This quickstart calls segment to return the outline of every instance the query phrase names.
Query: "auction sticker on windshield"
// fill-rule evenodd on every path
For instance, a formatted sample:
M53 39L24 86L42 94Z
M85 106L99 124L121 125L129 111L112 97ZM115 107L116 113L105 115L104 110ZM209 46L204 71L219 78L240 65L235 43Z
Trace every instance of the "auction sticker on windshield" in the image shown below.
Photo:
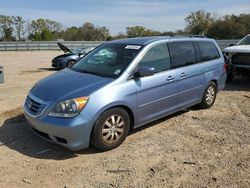
M138 45L128 45L124 48L127 49L129 49L138 50L142 47Z

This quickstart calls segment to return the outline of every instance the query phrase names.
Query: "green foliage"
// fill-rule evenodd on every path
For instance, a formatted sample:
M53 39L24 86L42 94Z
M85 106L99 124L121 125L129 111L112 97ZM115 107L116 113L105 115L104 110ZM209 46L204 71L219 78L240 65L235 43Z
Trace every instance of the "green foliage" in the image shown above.
M129 37L154 36L158 35L161 36L190 35L190 34L197 35L203 35L217 39L239 39L250 33L250 14L232 15L227 15L217 19L212 13L200 10L196 12L192 12L185 18L186 26L184 30L168 31L161 32L146 28L142 26L132 26L126 27L126 33L119 32L116 36L110 36L109 29L103 26L96 26L92 23L86 22L80 27L73 26L63 30L62 24L53 20L41 18L29 21L30 20L25 21L21 16L12 16L0 15L0 41L4 41L25 40L26 35L28 39L37 41L63 39L67 41L101 41L119 39Z
M108 37L110 36L109 31L106 27L96 27L94 24L87 22L82 25L82 26L78 28L76 27L72 27L67 29L63 32L61 34L62 38L65 40L78 41L76 40L94 41L98 41L98 40L102 41L107 40Z
M146 27L140 26L136 26L132 27L127 27L126 29L127 37L132 38L130 37L135 37L150 36L154 36L161 35L161 32L156 31L148 29L144 28Z
M250 15L247 15L243 14L245 15L236 16L234 15L230 16L226 16L218 20L217 20L213 23L210 26L207 30L206 36L211 37L217 39L237 39L241 38L250 33Z
M2 38L2 40L6 41L10 41L13 40L13 29L14 31L13 24L13 17L11 16L0 15L0 30Z
M214 19L211 13L202 11L201 10L196 12L190 12L192 13L185 18L185 22L187 23L186 30L188 33L196 35L204 35L209 26L214 22Z
M41 32L35 32L34 35L31 35L31 39L35 41L50 41L54 40L54 36L52 32L50 30L46 29Z
M17 40L22 40L25 30L24 32L24 26L25 22L22 17L18 16L14 17L13 18L13 23L16 30L16 34Z
M60 37L59 33L62 31L62 25L58 22L48 19L38 18L40 19L34 20L33 19L31 23L27 23L29 24L28 27L30 31L28 39L29 38L30 40L41 41L39 40L46 41L50 41L55 39L56 37L54 36Z
M217 39L239 39L250 33L250 14L242 14L238 16L234 15L227 15L223 17L219 18L216 18L210 13L202 11L196 11L198 12L193 12L185 18L186 24L187 22L186 32L190 34L201 34L206 36L209 37Z

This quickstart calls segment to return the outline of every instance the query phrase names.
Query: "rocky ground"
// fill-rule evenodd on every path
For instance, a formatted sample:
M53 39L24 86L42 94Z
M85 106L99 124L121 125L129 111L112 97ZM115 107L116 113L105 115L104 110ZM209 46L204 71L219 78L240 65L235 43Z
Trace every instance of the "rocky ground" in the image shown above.
M237 78L222 91L218 94L216 102L212 108L205 110L201 110L195 107L180 112L152 123L132 132L121 146L114 150L101 153L92 148L74 153L63 148L43 140L30 131L24 119L21 106L29 89L40 79L56 71L50 68L51 60L60 51L32 51L30 52L0 52L0 65L4 66L5 83L0 85L0 187L133 187L250 187L250 79Z

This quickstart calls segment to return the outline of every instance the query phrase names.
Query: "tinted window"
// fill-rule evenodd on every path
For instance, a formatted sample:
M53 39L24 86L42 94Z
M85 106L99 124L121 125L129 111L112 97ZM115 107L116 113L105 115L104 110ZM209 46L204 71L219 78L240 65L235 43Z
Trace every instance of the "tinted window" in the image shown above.
M243 38L237 45L250 45L250 36L247 36Z
M73 64L72 70L85 73L100 75L100 76L113 77L115 78L119 76L127 67L143 47L142 46L134 45L121 44L111 43L104 43L104 44L96 48L81 59L74 65Z
M207 61L219 58L220 56L218 51L216 47L213 42L203 41L199 41L198 43L197 41L198 48L199 46L200 56L200 61Z
M148 50L142 59L139 64L139 66L148 66L156 68L154 72L159 72L170 69L171 67L171 65L169 53L168 49L167 44L159 44Z
M182 42L173 42L169 43L170 50L172 61L173 67L175 68L179 67L196 63L196 55L194 47L192 42L186 41Z

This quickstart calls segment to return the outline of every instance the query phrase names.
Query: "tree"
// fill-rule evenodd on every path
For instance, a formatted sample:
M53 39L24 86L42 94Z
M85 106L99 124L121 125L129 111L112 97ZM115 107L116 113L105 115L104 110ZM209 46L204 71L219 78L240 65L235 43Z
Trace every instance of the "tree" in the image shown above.
M229 15L225 16L211 24L208 29L206 35L209 37L217 39L237 39L241 38L250 33L250 14L246 15L245 14L243 15L238 15L240 16L233 15Z
M127 37L135 37L150 36L156 36L161 35L161 32L150 29L148 29L142 26L136 26L132 27L127 27L126 29Z
M66 30L61 32L60 34L63 39L69 41L77 41L78 39L79 31L77 27L73 26L74 27L71 27L67 29Z
M94 24L87 22L83 24L82 27L79 28L79 39L77 40L84 40L88 41L95 40L106 40L109 35L109 30L105 27L96 27Z
M13 17L11 16L0 15L0 28L2 36L2 39L5 41L10 41L14 39L13 34Z
M96 40L108 40L106 39L110 36L109 29L108 29L105 27L99 27L95 29L97 30L96 31L97 37L96 35Z
M176 34L174 32L170 31L166 31L159 34L162 36L174 36Z
M144 36L146 30L147 29L142 26L135 26L133 27L126 27L126 32L128 37L130 38L135 37Z
M24 30L24 26L25 22L22 17L18 16L17 16L13 18L13 22L16 32L17 40L21 40L23 36L25 31Z
M46 29L45 30L41 32L41 40L44 41L50 41L54 40L54 38L53 34L50 30Z
M60 23L53 20L40 18L36 20L33 20L27 24L27 28L30 32L28 38L32 40L52 40L56 38L55 36L59 37L60 36L59 34L62 30L62 26Z
M209 28L210 24L214 22L215 18L213 17L211 13L202 11L201 10L196 12L190 12L192 13L185 18L185 22L187 23L186 30L189 34L201 35L205 35L208 28Z
M47 29L53 32L58 32L62 31L62 24L56 21L48 19L45 20L46 28Z

